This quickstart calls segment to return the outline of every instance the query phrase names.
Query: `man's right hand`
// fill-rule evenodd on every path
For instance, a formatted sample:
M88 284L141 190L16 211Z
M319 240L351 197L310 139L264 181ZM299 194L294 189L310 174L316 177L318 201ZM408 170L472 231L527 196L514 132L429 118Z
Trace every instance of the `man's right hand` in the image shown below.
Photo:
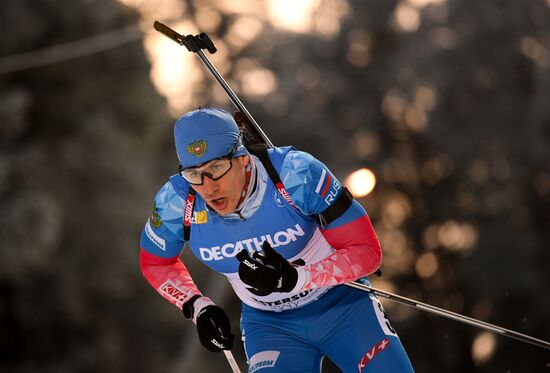
M213 352L219 352L223 350L230 350L233 346L234 336L231 332L230 322L225 312L219 307L214 305L210 305L201 310L197 317L197 328L200 340L204 347Z
M199 309L195 309L195 303L203 304L201 297L194 297L185 303L183 308L184 314L187 318L192 318L196 323L199 339L202 345L209 350L213 352L219 352L223 350L230 350L233 346L234 336L231 332L231 327L229 319L223 309L211 303L211 301Z

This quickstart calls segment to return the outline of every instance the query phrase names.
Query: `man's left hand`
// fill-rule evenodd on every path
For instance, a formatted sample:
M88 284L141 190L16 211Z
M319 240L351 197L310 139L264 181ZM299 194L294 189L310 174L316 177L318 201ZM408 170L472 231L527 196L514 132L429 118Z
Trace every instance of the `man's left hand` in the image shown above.
M252 259L246 249L239 252L236 257L240 261L238 273L241 280L248 285L252 287L251 292L260 295L266 295L275 292L291 292L296 286L298 279L298 273L294 266L272 248L268 242L265 240L262 246L263 250L263 255L257 252L254 252Z

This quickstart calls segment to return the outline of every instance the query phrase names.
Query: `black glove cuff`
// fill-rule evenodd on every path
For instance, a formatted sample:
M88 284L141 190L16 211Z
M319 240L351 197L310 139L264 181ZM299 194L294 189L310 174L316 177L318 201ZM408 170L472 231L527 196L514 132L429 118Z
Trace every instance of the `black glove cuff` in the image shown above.
M188 301L183 304L182 309L184 317L190 320L193 318L194 312L194 303L199 297L200 299L200 295L193 295Z

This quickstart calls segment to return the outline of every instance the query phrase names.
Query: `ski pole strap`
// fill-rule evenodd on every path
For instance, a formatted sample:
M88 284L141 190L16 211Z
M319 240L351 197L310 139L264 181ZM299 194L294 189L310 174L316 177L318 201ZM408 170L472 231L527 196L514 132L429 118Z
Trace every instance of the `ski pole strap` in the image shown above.
M190 186L188 193L187 199L184 212L184 240L189 242L190 237L191 221L193 213L196 191Z

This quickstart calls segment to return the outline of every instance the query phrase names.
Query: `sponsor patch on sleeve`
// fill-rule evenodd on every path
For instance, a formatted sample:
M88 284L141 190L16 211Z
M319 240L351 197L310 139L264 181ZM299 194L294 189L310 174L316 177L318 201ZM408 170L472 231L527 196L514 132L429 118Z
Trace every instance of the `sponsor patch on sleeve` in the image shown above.
M162 220L158 211L158 208L155 201L155 203L153 203L151 210L151 214L149 220L150 224L154 226L155 228L159 228L161 226L162 222Z
M167 281L161 285L159 289L162 293L170 299L175 301L178 305L184 303L187 298L187 295L180 289L170 281Z
M153 229L152 229L149 221L148 221L145 226L145 232L150 241L154 243L159 248L164 251L166 250L166 241L155 233Z

